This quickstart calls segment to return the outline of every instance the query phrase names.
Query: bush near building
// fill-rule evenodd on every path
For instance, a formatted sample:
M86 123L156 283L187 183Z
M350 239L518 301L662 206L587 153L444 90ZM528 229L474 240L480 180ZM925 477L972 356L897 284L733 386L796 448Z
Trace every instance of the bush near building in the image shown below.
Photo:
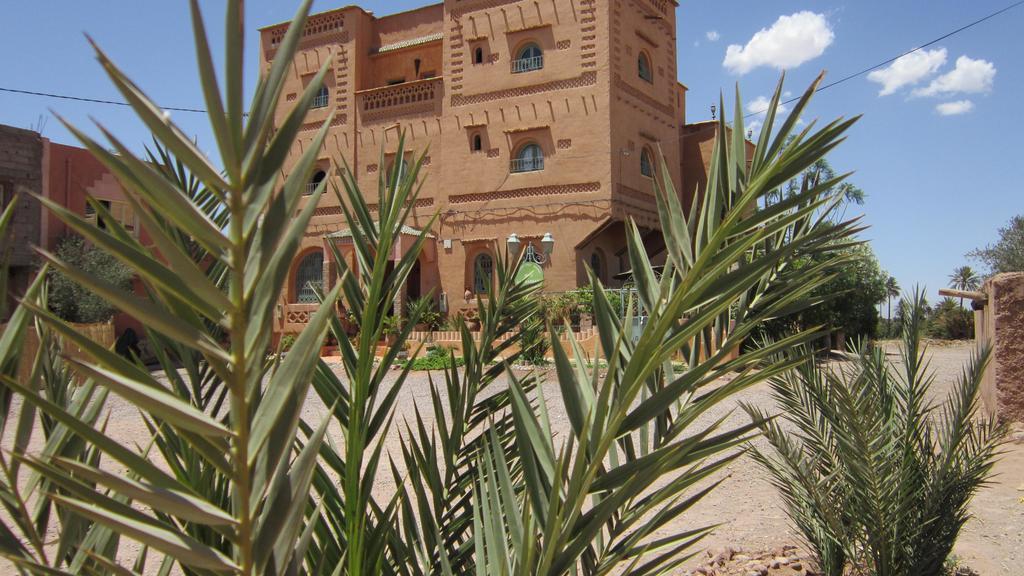
M76 323L97 323L110 321L118 310L106 300L55 269L48 271L48 300L50 308L61 319ZM109 284L126 293L131 293L134 273L127 265L108 253L86 242L81 236L69 235L60 240L56 249L56 256L65 262L87 273L106 280Z

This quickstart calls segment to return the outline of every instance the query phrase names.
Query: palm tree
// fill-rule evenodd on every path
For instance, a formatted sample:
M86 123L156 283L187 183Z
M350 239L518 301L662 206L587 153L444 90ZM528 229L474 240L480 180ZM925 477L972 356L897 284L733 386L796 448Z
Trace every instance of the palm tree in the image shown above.
M891 300L894 298L898 298L901 294L901 289L895 277L893 276L889 276L885 285L887 304L887 316L890 321L892 319L891 310Z
M953 274L949 275L950 281L950 287L957 290L976 290L980 284L980 279L970 266L965 265L955 269ZM963 296L960 299L960 305L963 309Z

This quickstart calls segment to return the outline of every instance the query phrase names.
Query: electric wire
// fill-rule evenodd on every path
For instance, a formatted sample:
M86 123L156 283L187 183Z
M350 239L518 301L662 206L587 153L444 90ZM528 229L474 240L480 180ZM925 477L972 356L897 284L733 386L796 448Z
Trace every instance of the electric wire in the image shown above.
M969 23L906 52L864 69L819 87L816 92L821 92L863 75L894 62L903 57L921 50L974 27L1024 4L1024 0L1020 0ZM0 87L1 92L82 102L130 107L128 102L70 95L5 87ZM185 107L168 107L161 108L170 111L193 113L207 113L206 109ZM788 104L798 101L800 97L795 97L781 103ZM744 117L750 117L765 113L767 110L751 113Z
M917 47L872 66L851 74L819 87L814 93L818 93L888 65L906 56L917 52L969 29L975 26L1000 15L1024 4L1024 0L1020 0L1014 3L945 34ZM793 97L779 104L784 105L799 101L801 97ZM745 118L760 115L766 113L767 109L747 114Z
M131 107L131 105L127 102L85 97L26 90L4 87L0 87L0 92L19 94L83 102ZM161 106L161 110L194 113L207 113L205 109L178 107L169 107Z

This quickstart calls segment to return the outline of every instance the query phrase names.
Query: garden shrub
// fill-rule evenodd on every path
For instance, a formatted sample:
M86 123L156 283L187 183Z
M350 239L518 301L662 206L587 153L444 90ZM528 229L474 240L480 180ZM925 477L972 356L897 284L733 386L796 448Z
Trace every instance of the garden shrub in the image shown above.
M62 319L73 323L95 323L110 321L118 310L106 300L55 269L50 269L48 276L49 289L48 298L50 309ZM59 240L55 252L56 256L70 265L76 267L85 272L104 279L112 285L126 293L131 292L134 274L131 268L108 253L93 246L77 235L68 235Z

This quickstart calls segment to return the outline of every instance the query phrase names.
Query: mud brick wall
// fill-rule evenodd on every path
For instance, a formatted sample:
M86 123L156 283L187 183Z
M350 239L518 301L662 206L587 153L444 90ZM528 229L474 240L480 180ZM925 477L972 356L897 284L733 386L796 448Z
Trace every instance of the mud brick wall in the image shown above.
M979 343L992 345L992 357L982 386L982 395L987 411L998 415L1000 419L1011 422L1024 422L1024 272L997 275L986 282L982 290L988 297L987 305L976 316L976 330Z
M0 186L2 190L4 207L17 193L18 197L18 205L15 212L9 237L3 239L5 246L9 241L13 249L10 262L11 267L21 267L33 265L35 258L31 246L40 242L41 212L39 203L30 194L41 194L42 187L43 140L37 132L0 125Z

